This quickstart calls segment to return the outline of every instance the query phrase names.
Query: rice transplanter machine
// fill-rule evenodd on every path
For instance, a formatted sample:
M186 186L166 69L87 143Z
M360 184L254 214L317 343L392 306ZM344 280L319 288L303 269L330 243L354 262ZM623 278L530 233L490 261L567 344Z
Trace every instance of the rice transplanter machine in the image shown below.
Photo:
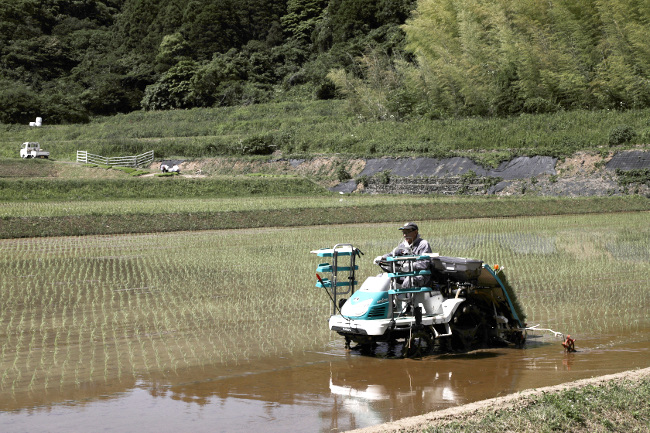
M457 257L448 257L437 254L390 256L380 263L381 273L367 278L357 290L356 276L358 266L355 260L363 255L360 250L350 244L338 244L333 247L310 251L319 257L330 259L330 262L318 264L316 286L326 289L331 302L329 328L345 338L346 349L350 349L352 341L362 348L373 348L380 342L386 342L391 346L402 343L401 355L405 357L418 357L428 354L436 347L451 351L467 351L482 347L501 345L515 345L521 347L526 340L526 327L521 309L499 266L492 267L479 260ZM420 287L410 287L404 283L406 277L423 276L426 284ZM423 270L416 270L413 265L425 261L429 265ZM320 273L329 274L321 278Z

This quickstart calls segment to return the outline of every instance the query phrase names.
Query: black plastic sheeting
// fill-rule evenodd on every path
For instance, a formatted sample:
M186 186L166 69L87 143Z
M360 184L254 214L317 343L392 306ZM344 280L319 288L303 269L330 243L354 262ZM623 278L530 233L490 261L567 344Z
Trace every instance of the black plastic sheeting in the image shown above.
M556 158L544 156L536 156L534 157L518 157L506 162L502 162L496 169L487 169L477 164L469 158L463 157L457 157L442 159L424 157L420 158L383 158L367 159L365 168L359 176L371 176L384 171L390 171L391 175L403 177L416 176L436 177L459 176L472 171L478 176L485 177L499 177L505 180L521 179L546 174L552 175L556 174L555 168ZM356 189L356 183L353 179L337 185L331 190L335 192L350 193Z
M392 175L404 177L413 176L430 176L439 177L463 175L471 171L482 177L500 177L506 180L526 178L546 174L552 175L556 174L555 170L556 158L543 156L518 157L510 161L504 162L494 169L487 169L477 164L469 158L463 157L457 157L445 159L427 158L392 158L370 159L366 161L366 166L360 174L370 176L383 171L389 170Z
M650 169L650 152L646 151L629 151L625 152L617 152L605 166L608 170L614 170L618 169L622 170L645 169Z
M359 176L371 176L384 171L389 171L391 175L403 177L415 176L438 177L459 176L472 171L478 176L487 177L501 177L503 181L491 189L488 193L493 194L506 187L512 181L518 179L526 179L542 175L557 175L556 168L557 158L545 156L536 156L532 157L518 157L502 163L495 169L487 169L477 164L469 158L459 157L440 159L423 157L419 158L381 158L367 159L365 168ZM617 169L626 170L650 168L650 151L624 151L616 153L610 161L605 165L606 169L613 171ZM330 189L335 192L350 193L356 189L356 180L349 180Z

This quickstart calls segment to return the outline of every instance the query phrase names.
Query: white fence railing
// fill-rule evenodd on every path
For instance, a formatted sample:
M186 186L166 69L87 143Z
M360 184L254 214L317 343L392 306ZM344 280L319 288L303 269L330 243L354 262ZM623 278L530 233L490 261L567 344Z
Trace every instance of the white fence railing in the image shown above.
M140 155L120 157L106 157L89 153L86 151L81 151L77 150L77 163L83 163L100 164L113 166L126 167L139 167L149 165L154 161L154 151L152 150Z

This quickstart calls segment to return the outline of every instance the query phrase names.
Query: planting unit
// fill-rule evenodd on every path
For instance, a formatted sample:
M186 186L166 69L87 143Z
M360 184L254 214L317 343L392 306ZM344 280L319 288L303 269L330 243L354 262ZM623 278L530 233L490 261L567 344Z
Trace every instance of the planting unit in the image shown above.
M332 305L329 328L344 337L347 350L353 341L362 347L372 348L379 342L387 342L391 347L398 343L402 344L402 356L417 357L431 352L436 346L444 350L465 351L487 346L515 344L520 347L525 342L526 332L508 292L509 288L502 280L504 276L497 266L493 268L479 260L456 257L446 257L433 253L417 256L390 256L379 264L383 272L366 279L357 291L355 274L358 269L356 259L362 253L350 244L338 244L333 247L312 251L316 256L330 258L332 263L321 263L316 271L330 274L329 278L322 278L317 273L318 285L327 291ZM404 278L424 275L426 285L421 287L407 287ZM425 270L414 270L414 263L429 262ZM346 259L350 261L341 267L340 261Z

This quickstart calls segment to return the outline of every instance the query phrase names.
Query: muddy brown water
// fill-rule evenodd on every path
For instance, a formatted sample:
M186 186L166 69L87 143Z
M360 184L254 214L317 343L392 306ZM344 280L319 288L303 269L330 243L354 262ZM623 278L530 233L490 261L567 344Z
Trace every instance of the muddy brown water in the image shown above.
M236 366L214 365L179 373L171 379L151 377L111 383L106 386L53 391L41 396L7 399L0 413L0 432L182 432L335 432L376 425L390 421L524 390L650 366L650 327L620 334L576 336L577 353L564 353L560 338L540 333L531 334L524 349L507 348L485 349L464 354L440 354L417 360L385 358L382 345L373 356L344 351L342 340L336 339L321 351L304 353L290 358L273 358Z

